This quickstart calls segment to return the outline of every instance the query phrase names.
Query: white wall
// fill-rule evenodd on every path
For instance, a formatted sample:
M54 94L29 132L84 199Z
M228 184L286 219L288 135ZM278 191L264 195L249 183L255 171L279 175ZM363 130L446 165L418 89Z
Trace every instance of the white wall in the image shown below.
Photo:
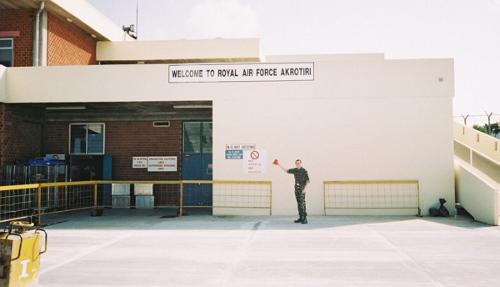
M307 202L309 214L323 214L323 197L322 184L323 180L376 179L416 179L420 181L422 212L427 215L429 207L441 197L447 198L449 210L454 213L453 149L452 130L453 65L451 60L385 61L374 58L342 58L315 63L315 83L286 83L253 85L228 96L218 97L214 104L214 175L219 178L269 179L273 181L273 214L296 214L296 206L293 194L293 178L274 167L270 163L274 157L291 166L296 158L302 158L305 167L309 170L312 181L308 189ZM242 173L241 163L224 159L224 146L231 143L256 143L258 148L267 150L269 160L269 174L262 176L247 176ZM378 212L386 214L393 211L382 210ZM267 58L272 61L281 59L277 58ZM415 214L412 209L407 214Z
M430 60L385 60L379 55L344 55L323 56L267 57L268 62L315 60L315 80L310 82L209 83L199 84L168 84L168 65L123 65L76 67L20 68L9 69L8 86L8 102L76 102L212 100L214 129L214 179L273 180L273 214L295 214L296 210L292 187L293 179L270 165L267 174L259 176L243 174L241 161L224 159L225 144L252 143L268 152L269 162L275 157L291 166L295 158L301 158L309 171L312 182L308 189L307 201L309 214L323 214L322 180L377 179L416 179L420 181L422 211L427 214L429 207L441 197L446 198L453 213L454 191L453 168L452 102L454 92L453 63L452 59Z
M276 157L291 167L296 158L302 159L312 181L308 188L307 199L309 214L323 214L323 198L322 181L327 180L378 179L420 179L422 209L425 214L430 206L441 197L445 197L453 207L454 197L453 184L452 145L450 123L435 116L443 113L451 115L451 99L445 98L398 99L343 99L335 100L317 99L267 100L262 106L254 100L239 100L238 105L242 108L235 108L234 101L216 101L214 109L214 172L216 178L271 179L273 183L273 214L293 214L296 210L293 189L293 177L270 165L271 160ZM231 143L256 143L258 148L266 150L269 158L268 174L264 176L247 176L242 173L241 161L224 160L224 146ZM409 210L409 214L415 214L413 210Z
M499 209L499 199L500 187L498 183L494 182L481 172L460 159L455 159L455 166L456 186L457 194L457 200L476 220L487 224L498 225L498 218L500 214Z
M496 162L500 166L500 140L487 134L481 132L474 129L470 127L467 127L458 122L454 122L453 128L454 132L454 140L458 143L469 148L471 148L485 157L489 158L492 162Z
M6 97L6 72L7 68L1 65L0 66L0 102L4 102Z
M232 61L230 59L247 59L258 62L261 58L260 39L221 39L199 40L181 40L159 41L123 41L117 42L101 41L97 42L96 55L97 61L118 61L161 60L184 60L189 59L193 60L206 59L215 59Z

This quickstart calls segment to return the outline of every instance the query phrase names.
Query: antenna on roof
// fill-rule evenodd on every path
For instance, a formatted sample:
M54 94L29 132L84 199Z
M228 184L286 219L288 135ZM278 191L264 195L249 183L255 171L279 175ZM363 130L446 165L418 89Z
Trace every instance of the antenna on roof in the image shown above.
M131 37L135 39L137 39L138 35L138 23L139 5L139 0L136 0L136 15L135 24L136 25L132 24L128 26L123 25L122 28L124 32L125 32Z
M136 0L136 23L135 27L136 29L135 34L137 40L138 34L138 23L139 7L139 0Z

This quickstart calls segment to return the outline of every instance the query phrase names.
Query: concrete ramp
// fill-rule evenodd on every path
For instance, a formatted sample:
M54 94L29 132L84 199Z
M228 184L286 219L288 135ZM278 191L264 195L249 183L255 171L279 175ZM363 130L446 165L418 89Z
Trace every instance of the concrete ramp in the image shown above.
M499 194L500 190L500 184L475 167L455 156L455 179L456 199L477 221L492 225L499 225L500 207L500 198Z

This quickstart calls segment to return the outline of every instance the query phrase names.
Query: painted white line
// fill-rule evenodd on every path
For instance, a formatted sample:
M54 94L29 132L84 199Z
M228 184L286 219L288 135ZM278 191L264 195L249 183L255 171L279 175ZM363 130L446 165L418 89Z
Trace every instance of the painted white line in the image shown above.
M130 232L125 234L124 234L115 238L104 243L93 246L78 254L60 262L60 263L53 265L40 271L40 275L42 275L50 272L68 264L78 260L85 256L104 248L114 244L120 241L130 237L134 232Z
M236 252L232 261L223 273L220 280L219 286L231 286L231 281L236 270L239 264L243 261L248 257L249 250L256 234L257 230L262 226L266 224L266 221L260 221L256 222L251 222L240 225L240 229L246 229L247 237L245 238L237 252Z

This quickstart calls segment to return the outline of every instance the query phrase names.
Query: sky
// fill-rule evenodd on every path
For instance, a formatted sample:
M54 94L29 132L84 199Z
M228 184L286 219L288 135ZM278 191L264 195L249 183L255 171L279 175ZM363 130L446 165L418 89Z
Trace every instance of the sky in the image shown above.
M104 14L121 26L135 23L137 1L139 6L138 29L139 40L162 40L208 38L233 38L256 37L261 39L262 51L266 55L331 53L384 53L387 58L455 58L455 88L454 115L468 114L477 115L489 112L500 114L500 0L183 0L87 0Z

